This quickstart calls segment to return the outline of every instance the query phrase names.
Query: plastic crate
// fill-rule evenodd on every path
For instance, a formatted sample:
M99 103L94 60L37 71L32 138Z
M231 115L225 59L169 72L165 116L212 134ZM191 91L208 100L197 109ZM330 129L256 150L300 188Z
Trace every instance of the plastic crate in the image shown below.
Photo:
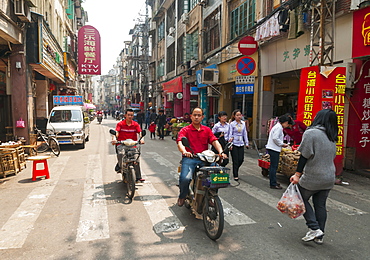
M269 169L270 167L270 162L265 161L260 159L258 159L258 166L262 167L260 168Z

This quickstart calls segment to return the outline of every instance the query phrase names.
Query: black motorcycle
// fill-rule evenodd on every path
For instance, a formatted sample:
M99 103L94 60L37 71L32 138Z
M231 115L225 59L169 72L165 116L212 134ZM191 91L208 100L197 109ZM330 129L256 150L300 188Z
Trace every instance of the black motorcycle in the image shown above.
M229 180L229 175L230 169L225 167L218 166L217 163L221 158L211 150L206 150L201 153L193 154L193 158L199 158L206 165L202 167L197 167L193 174L189 189L189 193L185 200L185 206L194 210L198 214L202 216L205 230L208 237L214 240L218 239L222 234L224 226L224 216L223 207L220 199L218 196L218 189L227 187L230 185ZM191 150L187 137L183 137L181 140L183 145ZM229 149L231 147L231 143L227 143L225 150Z

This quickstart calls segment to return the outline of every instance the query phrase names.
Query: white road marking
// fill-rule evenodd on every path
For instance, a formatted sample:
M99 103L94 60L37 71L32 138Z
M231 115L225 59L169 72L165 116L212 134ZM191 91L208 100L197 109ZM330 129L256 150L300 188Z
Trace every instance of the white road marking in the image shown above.
M110 237L109 232L108 218L107 207L103 183L102 176L102 171L100 155L89 155L88 160L86 174L86 181L84 185L84 192L82 201L82 205L79 224L77 231L77 235L76 240L77 242L97 240L98 239L106 239Z
M328 198L327 202L327 206L331 208L339 211L347 215L359 215L368 214L368 212L363 211L359 209L346 204L340 202L330 198Z
M70 156L66 156L64 157L59 157L49 168L50 178L34 184L39 184L38 187L34 188L9 219L0 230L0 249L21 248L25 242L29 234L33 229L34 224L38 218L52 192L57 184L61 174Z
M232 226L239 225L252 224L256 223L256 222L243 213L238 210L226 201L224 199L220 198L223 206L224 214L225 221L230 225Z
M139 194L153 225L153 227L156 233L160 233L178 231L182 232L184 230L184 226L181 222L169 207L167 203L159 193L149 181L145 181L145 183L138 191ZM146 172L151 171L150 168L144 160L141 161L142 173L143 177L147 180L147 176L143 173Z

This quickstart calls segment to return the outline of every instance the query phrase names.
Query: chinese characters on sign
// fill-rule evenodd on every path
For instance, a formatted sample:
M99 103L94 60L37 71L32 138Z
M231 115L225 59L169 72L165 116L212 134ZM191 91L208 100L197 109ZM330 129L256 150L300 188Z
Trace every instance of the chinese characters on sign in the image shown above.
M343 143L344 131L344 112L345 98L345 94L346 78L345 74L336 74L335 77L334 101L334 106L333 110L335 111L337 115L338 125L338 140L336 144L337 151L337 155L343 155L343 147L344 141Z
M361 122L360 134L361 140L360 138L359 143L363 149L364 148L365 148L370 141L370 127L369 129L370 121L370 83L366 84L364 84L364 91L365 93L362 104L362 108L363 108Z
M101 63L100 36L99 32L95 28L88 25L81 28L78 33L78 62L79 74L97 75L101 75Z
M301 52L301 49L299 48L294 48L292 52L292 59L294 60L298 58ZM285 51L284 51L282 55L283 61L284 62L285 62L290 58L288 49ZM308 56L310 51L310 45L306 45L303 49L304 56Z
M56 105L83 105L83 101L82 96L53 96L53 104Z

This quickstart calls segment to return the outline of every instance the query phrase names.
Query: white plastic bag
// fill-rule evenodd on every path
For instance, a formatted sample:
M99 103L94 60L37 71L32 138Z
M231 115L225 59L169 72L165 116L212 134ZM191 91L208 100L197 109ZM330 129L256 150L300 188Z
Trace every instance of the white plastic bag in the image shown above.
M287 214L289 217L294 219L297 218L305 213L305 208L303 200L298 188L298 185L296 184L291 183L283 194L277 205L277 209L283 213L283 214Z

